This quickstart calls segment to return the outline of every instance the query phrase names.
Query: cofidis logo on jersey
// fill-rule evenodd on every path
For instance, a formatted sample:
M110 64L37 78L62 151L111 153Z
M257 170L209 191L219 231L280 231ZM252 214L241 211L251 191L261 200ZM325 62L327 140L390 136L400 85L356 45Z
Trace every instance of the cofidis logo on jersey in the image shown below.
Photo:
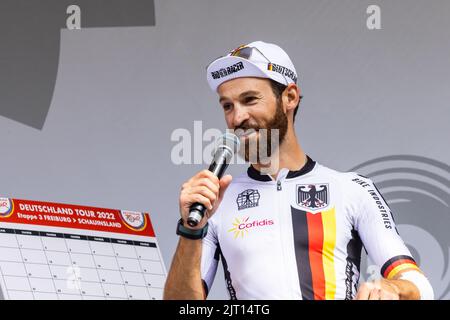
M228 232L233 232L234 234L234 239L238 238L238 237L242 238L250 232L256 231L266 227L274 225L274 221L269 219L256 220L252 220L251 221L249 217L245 218L235 218L232 224L233 224L233 228L229 229Z
M121 217L125 224L128 228L134 231L141 231L145 229L147 222L147 220L145 214L138 212L122 210L120 213L121 213Z
M8 198L0 198L0 218L6 218L10 216L11 216L12 213L14 208L13 202Z

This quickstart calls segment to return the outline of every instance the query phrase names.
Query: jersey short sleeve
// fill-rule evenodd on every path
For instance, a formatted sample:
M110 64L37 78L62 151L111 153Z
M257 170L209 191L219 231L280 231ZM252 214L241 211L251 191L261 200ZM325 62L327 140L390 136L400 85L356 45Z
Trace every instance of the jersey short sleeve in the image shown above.
M361 176L355 175L355 177L351 180L359 185L355 193L358 199L354 199L358 202L355 225L357 230L370 258L381 268L381 274L384 278L391 279L395 277L400 271L408 269L418 269L417 265L408 249L401 238L396 227L392 212L385 200L373 182L369 179Z
M217 237L216 228L212 220L209 221L208 231L206 237L202 241L201 271L201 275L203 282L204 288L207 295L212 286L216 273L218 265L220 258L220 249L218 243Z

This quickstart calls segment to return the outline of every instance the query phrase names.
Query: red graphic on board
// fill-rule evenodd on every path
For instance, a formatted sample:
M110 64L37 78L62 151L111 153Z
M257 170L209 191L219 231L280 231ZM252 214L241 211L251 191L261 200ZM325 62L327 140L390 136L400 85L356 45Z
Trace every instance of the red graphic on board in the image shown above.
M92 207L74 205L16 199L0 198L0 204L3 206L0 209L0 222L14 223L58 227L82 229L109 232L155 237L154 230L148 213Z

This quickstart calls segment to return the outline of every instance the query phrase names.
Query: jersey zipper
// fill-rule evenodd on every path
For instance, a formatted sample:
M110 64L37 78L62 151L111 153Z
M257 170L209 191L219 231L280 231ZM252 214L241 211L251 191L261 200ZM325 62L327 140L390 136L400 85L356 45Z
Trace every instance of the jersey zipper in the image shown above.
M284 268L283 273L284 281L284 285L285 289L289 292L288 296L292 297L291 289L290 288L290 284L287 276L288 274L288 268L287 270L288 263L287 254L285 246L283 245L285 236L284 232L285 220L286 218L284 214L284 208L285 202L284 195L282 191L282 183L281 179L276 181L277 199L277 208L279 212L280 224L280 229L281 235L280 233L281 243L281 250L283 258L284 263L283 264Z

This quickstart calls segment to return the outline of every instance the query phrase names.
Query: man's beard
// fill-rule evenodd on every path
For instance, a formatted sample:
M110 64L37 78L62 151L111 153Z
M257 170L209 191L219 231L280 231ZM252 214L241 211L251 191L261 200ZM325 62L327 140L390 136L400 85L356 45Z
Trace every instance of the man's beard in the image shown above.
M268 121L254 125L243 124L237 128L245 131L253 129L257 131L257 138L252 137L241 140L241 147L239 151L239 155L244 158L246 162L255 163L265 163L271 160L268 160L284 141L288 127L288 120L286 115L283 111L280 99L277 99L277 107L274 116Z

